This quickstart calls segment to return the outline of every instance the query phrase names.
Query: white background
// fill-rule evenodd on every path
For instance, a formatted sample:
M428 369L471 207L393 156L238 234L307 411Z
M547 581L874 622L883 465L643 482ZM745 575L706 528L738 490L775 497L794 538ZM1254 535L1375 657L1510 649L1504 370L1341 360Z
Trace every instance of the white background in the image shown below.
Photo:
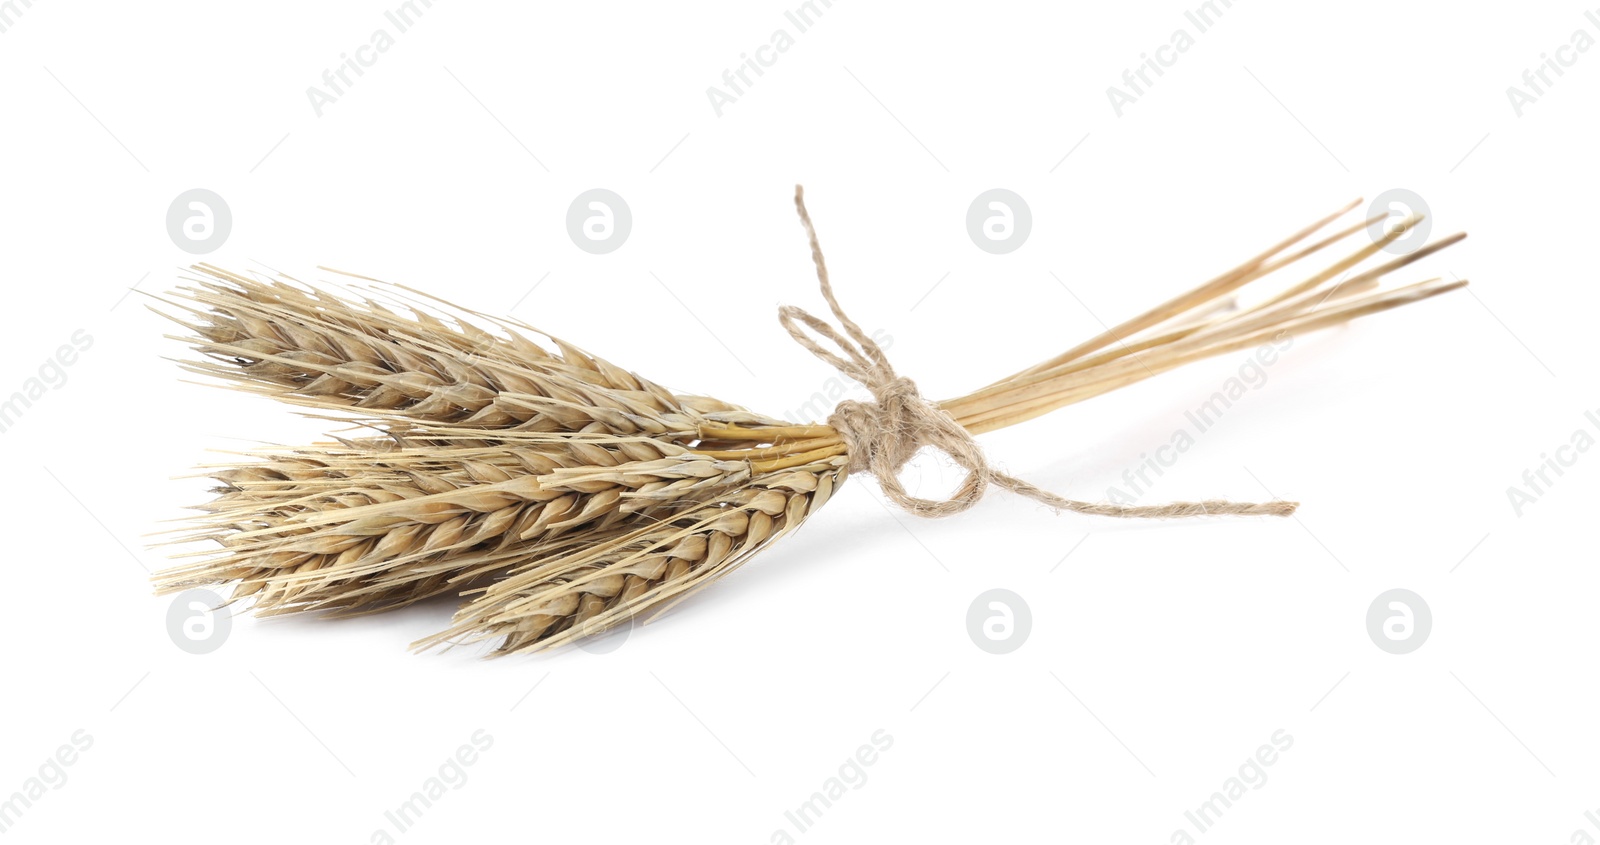
M395 2L237 4L15 2L0 44L0 261L6 313L0 395L19 389L78 329L94 344L0 439L5 469L3 800L81 728L94 743L4 834L19 842L120 840L139 828L176 840L365 842L477 729L494 744L399 840L778 841L1172 841L1477 841L1562 842L1600 836L1595 687L1594 517L1600 457L1588 452L1519 516L1506 494L1600 409L1594 378L1594 132L1600 49L1585 51L1519 118L1505 91L1581 28L1600 37L1583 4L1236 4L1118 118L1105 90L1173 35L1197 3L953 5L837 2L719 117L705 90L783 27L789 3L546 5L439 1L319 117L305 90L371 37ZM871 479L855 479L807 528L613 651L480 661L467 651L411 656L406 644L447 624L453 600L356 622L238 619L219 651L195 657L174 646L147 577L166 560L145 536L206 497L203 480L170 480L219 449L308 441L332 427L257 399L183 382L166 322L143 308L191 262L165 231L167 205L191 187L217 191L233 210L232 236L204 261L315 277L321 264L417 286L487 312L513 314L665 384L783 415L834 376L790 341L774 321L780 302L821 308L790 194L803 181L844 303L862 324L893 336L891 358L933 398L954 395L1044 358L1226 268L1349 199L1404 187L1426 198L1437 235L1468 229L1472 237L1396 278L1470 277L1470 289L1302 340L1162 478L1145 500L1278 495L1305 503L1297 519L1126 522L1059 515L1005 493L939 523L890 513ZM993 462L1053 491L1098 500L1236 370L1243 358L1211 360L981 440ZM1032 237L1007 256L979 251L963 228L968 203L994 186L1017 191L1032 207ZM633 209L632 237L607 256L579 251L564 229L568 203L596 186L618 191ZM1012 655L986 655L967 636L967 605L991 587L1015 590L1032 608L1032 636ZM1417 591L1433 609L1432 635L1404 657L1377 649L1364 628L1373 597L1395 586ZM1294 744L1203 836L1185 819L1280 729ZM894 745L803 834L786 818L881 729ZM907 473L928 494L954 478L932 459Z

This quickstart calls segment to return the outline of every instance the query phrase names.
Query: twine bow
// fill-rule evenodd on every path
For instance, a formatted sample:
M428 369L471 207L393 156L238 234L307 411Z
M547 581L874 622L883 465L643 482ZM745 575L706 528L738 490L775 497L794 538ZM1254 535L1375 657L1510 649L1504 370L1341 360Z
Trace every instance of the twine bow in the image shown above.
M897 374L877 342L845 314L834 295L816 232L803 201L803 188L796 186L795 205L808 236L822 295L843 331L796 306L781 306L779 313L780 322L799 345L871 391L873 402L841 401L827 421L847 447L851 470L875 475L887 498L909 513L925 517L945 517L968 509L980 501L990 483L1033 499L1052 508L1102 516L1147 518L1213 515L1290 515L1297 505L1290 502L1245 503L1211 500L1143 506L1078 501L1062 497L992 468L971 433L943 409L923 397L912 380ZM899 479L899 471L924 446L943 452L967 472L958 486L943 500L920 498L907 492ZM844 357L824 347L817 338L828 340Z

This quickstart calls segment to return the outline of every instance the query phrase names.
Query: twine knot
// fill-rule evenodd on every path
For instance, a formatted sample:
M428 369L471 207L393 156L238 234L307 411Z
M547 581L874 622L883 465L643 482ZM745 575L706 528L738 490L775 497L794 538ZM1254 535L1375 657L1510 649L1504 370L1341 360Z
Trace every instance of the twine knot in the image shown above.
M921 395L912 379L897 375L878 344L842 312L825 281L824 294L848 337L843 336L832 326L794 305L780 308L780 320L796 342L870 390L873 402L846 400L839 403L827 421L846 445L851 470L874 474L887 497L901 508L920 516L937 517L960 513L978 502L993 474L972 435L947 413ZM905 490L897 475L922 447L931 447L943 452L967 472L962 481L945 500L934 500L913 496ZM846 357L842 358L822 346L802 325L834 344Z
M917 516L942 517L965 511L980 500L991 483L1060 510L1119 517L1166 517L1216 514L1289 515L1296 505L1279 501L1257 504L1210 500L1145 506L1084 502L1066 499L990 467L972 434L941 407L923 397L912 380L897 374L877 342L845 314L835 298L815 229L803 202L803 188L796 186L795 203L809 240L822 294L843 331L798 307L781 306L778 319L796 342L846 376L859 382L874 396L871 402L848 400L839 403L827 421L846 445L850 469L875 475L886 497L903 509ZM900 470L925 446L943 452L966 472L962 480L944 500L925 499L909 494L899 480ZM830 342L840 355L825 347L817 338Z

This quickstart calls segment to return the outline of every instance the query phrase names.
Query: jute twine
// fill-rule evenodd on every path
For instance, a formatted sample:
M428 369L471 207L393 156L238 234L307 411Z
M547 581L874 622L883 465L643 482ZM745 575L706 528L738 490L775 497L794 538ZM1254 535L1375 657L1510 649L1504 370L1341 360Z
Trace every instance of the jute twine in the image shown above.
M802 189L797 185L795 203L809 240L822 295L844 332L796 306L781 306L779 320L798 344L871 391L873 401L841 401L827 421L847 446L851 471L871 473L877 479L888 499L909 513L923 517L944 517L965 511L980 501L990 484L1027 497L1059 511L1128 518L1161 518L1215 515L1291 515L1298 503L1282 501L1244 503L1221 500L1191 501L1139 506L1074 500L1060 496L991 467L971 433L945 411L922 396L912 380L897 374L879 345L843 311L834 294L816 232L804 203ZM899 479L899 471L924 447L941 451L967 472L960 483L944 500L921 498L908 493ZM824 348L817 337L830 341L845 357Z

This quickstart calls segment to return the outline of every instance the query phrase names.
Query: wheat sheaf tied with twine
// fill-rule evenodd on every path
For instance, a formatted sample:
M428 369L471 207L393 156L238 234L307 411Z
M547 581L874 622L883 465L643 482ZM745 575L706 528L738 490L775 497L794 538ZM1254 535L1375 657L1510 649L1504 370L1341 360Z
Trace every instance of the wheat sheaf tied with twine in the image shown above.
M445 593L462 597L449 627L414 644L417 649L492 642L494 655L544 650L664 611L727 575L816 514L852 472L873 474L892 502L918 516L943 517L972 507L992 484L1064 511L1117 517L1289 514L1293 503L1182 502L1151 507L1081 502L1057 496L991 467L973 437L1018 424L1203 358L1249 349L1453 290L1466 282L1432 279L1381 289L1385 276L1461 239L1452 236L1363 269L1362 265L1416 227L1416 217L1378 231L1381 215L1314 237L1360 201L1293 233L1229 271L1047 360L957 398L932 402L892 368L881 348L840 309L799 188L795 203L808 235L821 290L839 328L792 306L780 310L781 323L803 347L872 391L872 402L843 401L824 424L792 424L710 397L680 394L521 322L484 315L397 285L376 285L345 296L283 276L245 275L203 264L166 302L200 359L182 363L191 372L299 407L312 416L353 421L361 433L330 442L252 450L200 470L218 484L169 542L205 544L154 576L159 593L231 584L230 602L249 602L256 615L378 613ZM946 453L966 474L943 500L911 496L897 474L924 447ZM1305 275L1313 256L1366 230L1369 242ZM1236 293L1259 280L1277 280L1271 292L1244 303Z
M897 374L877 342L844 313L834 293L819 240L804 203L803 188L796 186L795 204L808 236L823 298L849 338L841 335L833 326L796 306L781 306L780 322L798 344L872 392L874 402L843 400L827 420L847 447L851 470L869 473L876 477L886 497L907 512L921 517L944 517L965 511L977 503L990 483L1033 499L1052 508L1100 516L1154 518L1212 515L1292 515L1298 503L1278 501L1257 504L1212 500L1141 506L1086 502L1062 497L992 468L971 433L946 412L922 397L913 380ZM901 469L924 447L931 447L946 454L967 473L948 498L936 501L908 494L898 476ZM846 357L837 356L804 331L802 325L834 344Z

